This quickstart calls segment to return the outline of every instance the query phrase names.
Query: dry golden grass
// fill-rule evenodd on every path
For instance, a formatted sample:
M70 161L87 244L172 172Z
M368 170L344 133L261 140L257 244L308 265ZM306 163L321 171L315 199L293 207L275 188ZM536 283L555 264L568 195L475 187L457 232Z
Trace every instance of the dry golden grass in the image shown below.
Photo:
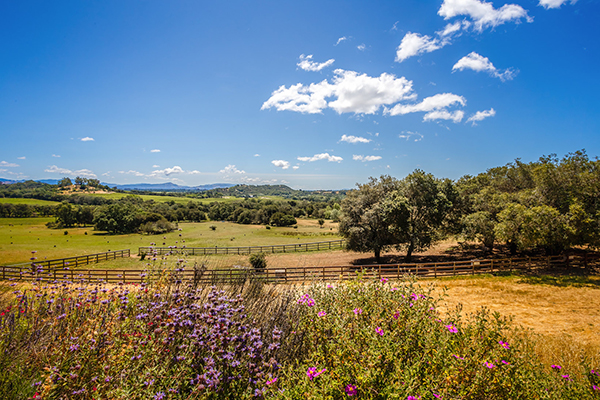
M537 352L545 365L558 364L575 367L583 357L588 359L592 365L600 366L600 276L582 277L521 277L517 276L497 277L484 275L480 276L437 280L432 281L438 290L446 289L445 310L453 309L460 303L465 314L472 314L482 307L498 312L507 317L511 316L515 324L531 331L527 334L535 340Z

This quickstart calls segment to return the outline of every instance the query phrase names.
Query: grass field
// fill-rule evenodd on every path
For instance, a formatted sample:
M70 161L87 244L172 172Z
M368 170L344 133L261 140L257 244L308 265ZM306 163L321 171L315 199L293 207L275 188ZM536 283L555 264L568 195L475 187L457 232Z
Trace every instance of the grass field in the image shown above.
M227 222L180 223L181 232L177 230L164 235L144 235L140 234L112 235L96 231L91 227L56 229L48 229L44 224L55 219L50 218L0 218L0 265L28 261L32 251L37 251L36 256L40 259L51 259L125 249L131 249L134 254L140 246L149 246L153 241L157 246L218 247L229 247L301 243L334 240L341 238L337 235L337 224L328 221L321 230L316 220L298 219L298 229L291 227L273 227L267 230L264 226L252 225L243 225ZM216 230L210 230L211 225L216 226Z
M25 198L0 198L0 203L9 204L16 204L39 205L55 205L60 204L59 202L44 200L33 199Z

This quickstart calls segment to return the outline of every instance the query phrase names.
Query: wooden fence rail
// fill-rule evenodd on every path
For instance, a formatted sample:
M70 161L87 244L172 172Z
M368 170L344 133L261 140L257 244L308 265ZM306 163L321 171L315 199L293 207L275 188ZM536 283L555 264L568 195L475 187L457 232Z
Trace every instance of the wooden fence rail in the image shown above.
M596 257L570 255L572 256L533 257L504 259L492 259L427 263L371 265L357 266L343 266L297 267L267 269L260 271L242 267L238 268L218 269L185 268L182 272L137 270L105 270L97 269L89 270L75 269L45 271L41 273L35 273L29 268L10 266L0 267L1 279L53 281L60 280L115 283L140 283L154 280L165 273L170 281L192 281L200 284L231 283L243 281L249 277L260 279L270 283L282 283L341 280L351 279L361 272L374 275L378 278L398 279L405 275L412 275L422 278L433 278L517 270L530 270L551 267L586 268L600 268L600 258Z
M46 271L57 269L74 268L104 261L120 258L130 257L130 252L129 248L124 250L120 250L86 255L58 259L46 260L33 260L29 262L2 266L3 271L17 268L25 271L34 269L34 265L41 268Z
M298 252L316 251L325 250L340 249L344 248L345 240L341 240L318 242L279 245L257 246L233 247L187 247L183 246L159 247L139 247L138 252L139 255L145 254L148 255L154 254L161 255L169 253L184 253L189 256L200 255L231 254L237 254L239 255L257 253L275 253Z

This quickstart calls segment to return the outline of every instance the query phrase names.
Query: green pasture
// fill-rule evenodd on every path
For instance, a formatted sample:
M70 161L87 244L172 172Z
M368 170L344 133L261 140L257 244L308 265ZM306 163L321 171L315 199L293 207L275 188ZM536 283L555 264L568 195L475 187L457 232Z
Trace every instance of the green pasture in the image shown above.
M9 204L16 204L39 205L52 205L50 206L56 205L61 203L54 201L42 200L26 198L0 198L0 203Z
M154 243L158 246L213 247L231 247L286 244L336 240L341 238L337 233L337 224L327 221L324 228L320 228L316 220L299 219L298 228L288 227L272 227L267 230L265 226L251 225L243 225L227 222L178 223L180 229L164 235L149 235L135 234L113 235L97 231L92 226L60 229L49 229L44 225L50 221L54 221L53 217L42 217L38 218L0 218L0 265L30 261L31 251L36 251L35 256L39 259L52 259L126 249L131 249L132 253L137 253L138 247ZM213 231L209 227L213 225L217 228Z
M135 195L140 197L145 201L152 200L156 202L167 202L172 201L179 204L186 204L190 201L198 202L204 204L208 204L214 202L231 202L243 200L242 198L233 197L211 198L199 198L180 196L182 197L153 195ZM100 197L108 199L120 199L133 193L81 193L87 195ZM274 200L282 200L282 197L272 196L259 197L262 198Z

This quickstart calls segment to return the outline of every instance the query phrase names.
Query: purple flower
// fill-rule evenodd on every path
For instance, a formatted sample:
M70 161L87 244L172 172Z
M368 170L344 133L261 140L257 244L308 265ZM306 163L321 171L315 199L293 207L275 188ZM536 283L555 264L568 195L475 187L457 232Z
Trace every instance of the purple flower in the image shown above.
M489 362L484 362L484 364L487 368L491 369L495 367L495 365L493 363Z
M445 325L446 328L452 333L457 333L458 331L458 329L453 325Z
M421 399L421 396L415 397L417 396L408 396L406 400L416 400Z
M345 388L345 392L349 397L357 395L357 387L354 385L348 384Z
M555 364L551 365L552 370L553 369L560 370L563 368L559 365L553 365Z
M561 375L561 377L568 381L572 381L572 379L569 374L563 374L565 375Z
M159 392L152 398L155 400L163 400L166 396L163 392Z
M594 391L600 391L600 386L593 385L592 387Z
M453 354L453 358L454 357L457 359L463 360L466 358L462 357L461 357L455 354Z
M321 317L323 317L327 315L328 314L324 311L320 311L319 313L318 311L318 316Z
M505 342L501 341L499 341L499 344L505 349L510 349L509 344Z
M386 278L382 278L380 279L381 283L385 283L384 284L388 282L388 279Z
M355 315L359 315L363 313L363 310L360 308L355 308L353 311Z
M384 334L384 332L382 328L381 327L377 327L376 329L376 333L377 333L381 336L385 335Z
M315 304L315 303L314 299L309 296L308 294L304 294L300 299L297 300L298 304L304 304L310 307L314 306Z

